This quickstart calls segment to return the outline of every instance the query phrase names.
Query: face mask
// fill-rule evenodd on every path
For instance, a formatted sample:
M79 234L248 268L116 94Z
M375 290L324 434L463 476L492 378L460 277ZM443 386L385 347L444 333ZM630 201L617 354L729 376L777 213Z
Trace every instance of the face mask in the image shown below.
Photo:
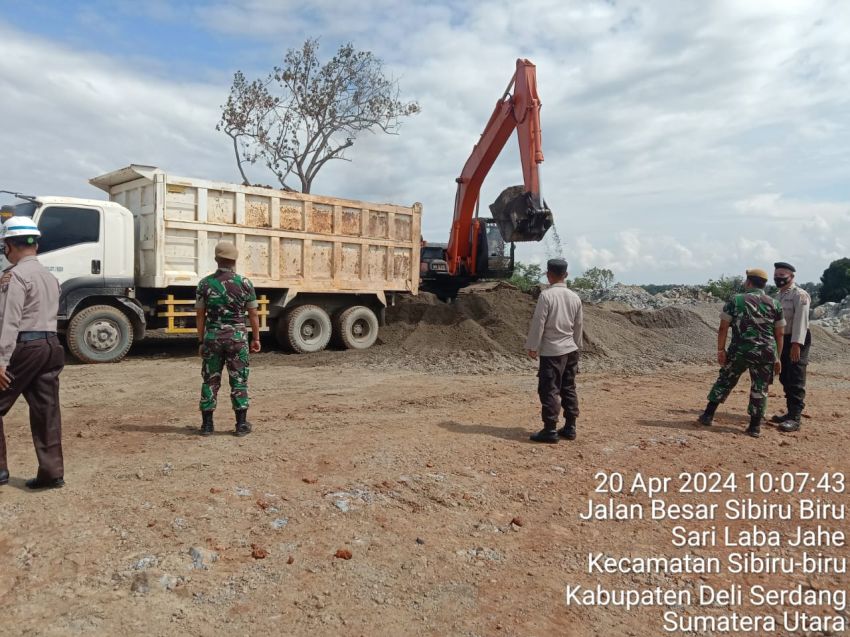
M790 280L788 277L774 277L774 281L776 285L776 286L781 287L785 286Z

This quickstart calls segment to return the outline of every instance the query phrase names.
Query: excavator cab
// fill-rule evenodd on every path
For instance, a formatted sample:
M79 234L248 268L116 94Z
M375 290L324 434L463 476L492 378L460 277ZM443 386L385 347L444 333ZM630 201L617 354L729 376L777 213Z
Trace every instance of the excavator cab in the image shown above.
M515 243L511 242L509 249L503 236L498 223L495 219L487 218L479 218L479 237L477 242L478 248L476 267L478 277L500 279L513 276Z
M538 241L542 240L548 230L553 224L553 214L541 197L525 190L524 186L514 186L504 189L494 203L489 206L502 237L505 242L519 242Z

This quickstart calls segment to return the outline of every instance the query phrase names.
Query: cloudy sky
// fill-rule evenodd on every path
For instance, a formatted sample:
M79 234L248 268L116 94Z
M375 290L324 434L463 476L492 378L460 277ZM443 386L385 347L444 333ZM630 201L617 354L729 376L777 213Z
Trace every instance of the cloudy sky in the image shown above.
M264 76L286 51L310 37L321 37L322 53L329 55L344 41L376 53L399 83L404 97L419 101L423 112L405 122L398 136L362 135L346 161L329 166L314 182L314 193L404 204L423 202L425 239L447 240L457 176L521 56L537 64L545 158L542 182L573 274L593 266L610 267L623 282L700 282L780 259L796 262L801 280L816 280L830 261L850 253L850 2L809 0L633 1L603 0L360 1L222 0L144 1L0 0L0 150L0 188L33 193L101 197L87 179L131 163L152 164L178 175L239 181L228 138L214 130L234 72L241 69L250 77ZM516 142L512 140L484 184L482 203L491 202L504 187L522 182ZM525 243L518 252L523 260L543 259L553 246ZM249 176L259 183L273 182L257 168Z

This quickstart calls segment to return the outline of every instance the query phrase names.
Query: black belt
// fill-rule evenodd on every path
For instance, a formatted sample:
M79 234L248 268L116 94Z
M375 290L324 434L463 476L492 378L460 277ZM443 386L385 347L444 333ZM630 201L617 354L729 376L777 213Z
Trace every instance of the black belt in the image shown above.
M56 332L42 331L24 331L19 333L17 339L18 343L50 338L56 335Z

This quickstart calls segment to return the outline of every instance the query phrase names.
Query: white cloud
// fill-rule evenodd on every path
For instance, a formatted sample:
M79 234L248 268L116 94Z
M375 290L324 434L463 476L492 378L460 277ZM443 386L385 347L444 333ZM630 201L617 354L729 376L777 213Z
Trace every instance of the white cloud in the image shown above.
M784 197L779 193L761 193L734 203L734 209L739 213L759 217L764 217L779 221L788 221L797 223L814 219L821 219L812 227L828 226L827 220L840 219L850 214L850 202L808 201Z
M698 281L738 271L776 255L796 260L802 279L816 279L831 259L847 255L850 232L850 41L846 35L850 4L842 2L640 2L488 0L476 3L393 3L388 0L341 3L322 0L307 4L279 0L217 0L194 14L208 29L231 38L266 39L269 68L285 48L299 44L306 35L321 34L325 54L345 39L377 53L400 81L403 94L420 102L423 113L404 122L400 136L363 135L351 153L352 163L331 164L316 180L316 192L399 203L424 202L426 239L447 239L457 176L510 75L517 56L536 62L543 108L544 195L554 211L567 258L583 267L606 265L625 281ZM1 27L5 55L0 60L1 117L0 146L15 153L3 170L3 187L90 195L87 178L133 161L157 164L175 173L227 179L236 175L227 139L213 130L228 80L194 80L147 72L123 61L76 49ZM484 207L505 187L521 181L516 141L511 139L481 191ZM203 78L228 78L233 71L256 62L255 50L249 60L233 59L233 69L211 69ZM546 245L525 244L517 252L525 260L546 258ZM158 1L157 18L177 24L180 18ZM268 183L272 179L255 170L254 179ZM143 68L163 68L161 59Z
M227 143L212 129L219 116L215 105L222 99L218 87L192 83L178 83L143 75L104 56L72 51L60 46L3 28L0 32L6 54L0 58L0 118L5 124L0 132L0 145L4 153L3 187L42 194L96 195L86 181L91 177L131 163L149 163L192 174L224 174Z
M684 241L671 235L652 234L636 228L621 231L600 241L593 241L584 234L575 241L573 253L581 270L593 267L606 267L611 269L623 280L634 282L646 280L634 272L670 272L666 280L690 282L701 281L723 274L741 273L749 267L763 267L769 269L776 260L795 262L802 280L816 280L829 262L847 255L850 247L850 202L810 202L785 198L776 193L764 193L733 203L729 214L737 227L744 227L745 220L756 219L752 234L724 232L712 235L702 233Z
M755 264L768 264L780 260L782 254L767 239L751 239L744 237L738 237L736 243L737 253L740 258L746 258Z
M712 254L714 246L706 242L701 245L690 247L669 236L649 234L638 229L633 228L621 231L602 246L594 245L586 235L577 238L575 251L580 272L593 267L604 267L612 270L622 280L622 274L637 270L654 271L663 270L676 272L678 277L670 280L683 281L704 270L707 265L711 267L713 259Z

